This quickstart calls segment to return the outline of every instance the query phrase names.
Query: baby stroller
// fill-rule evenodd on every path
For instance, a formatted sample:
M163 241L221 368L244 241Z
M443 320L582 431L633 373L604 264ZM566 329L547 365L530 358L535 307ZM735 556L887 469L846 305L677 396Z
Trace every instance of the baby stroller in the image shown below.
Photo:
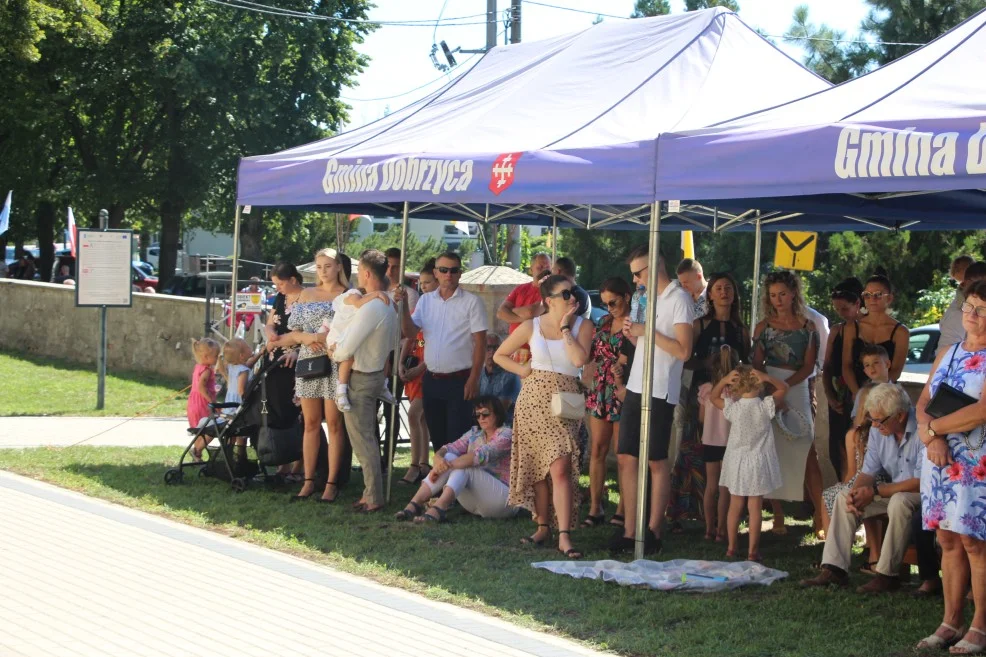
M165 483L171 485L183 483L185 469L198 468L198 476L212 476L229 482L234 491L241 493L258 474L265 483L276 483L280 478L270 474L266 468L293 462L301 458L303 429L298 410L292 403L286 407L269 402L267 381L283 365L275 360L261 359L254 369L254 375L247 387L241 404L210 403L213 414L202 427L188 429L193 438L181 455L178 466L167 471L164 476ZM188 458L199 437L211 442L204 451L201 462ZM256 459L249 459L246 445L236 446L236 437L245 437L257 455ZM223 415L223 410L235 409L232 415Z

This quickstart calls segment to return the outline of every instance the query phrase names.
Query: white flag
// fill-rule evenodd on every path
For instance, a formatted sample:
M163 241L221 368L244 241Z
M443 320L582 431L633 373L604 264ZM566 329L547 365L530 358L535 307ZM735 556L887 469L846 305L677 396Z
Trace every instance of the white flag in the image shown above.
M9 229L9 222L10 208L12 200L12 190L9 191L2 209L0 212L0 236Z
M72 257L77 257L77 230L73 212L71 206L68 209L68 238Z

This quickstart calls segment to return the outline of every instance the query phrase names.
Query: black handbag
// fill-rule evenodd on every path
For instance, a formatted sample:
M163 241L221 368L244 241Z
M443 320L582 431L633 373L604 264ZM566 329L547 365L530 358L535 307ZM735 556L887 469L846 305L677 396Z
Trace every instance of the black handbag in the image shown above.
M955 412L979 401L943 381L939 386L924 410L933 418L937 419ZM952 364L959 345L957 343L953 348L946 375L946 379L950 376Z
M331 363L327 355L322 355L298 360L295 367L295 377L301 379L308 379L326 377L331 373Z
M278 466L294 462L302 458L302 451L304 428L303 421L299 415L291 426L283 429L271 427L268 422L266 376L261 380L261 424L257 436L256 448L259 462L266 466Z

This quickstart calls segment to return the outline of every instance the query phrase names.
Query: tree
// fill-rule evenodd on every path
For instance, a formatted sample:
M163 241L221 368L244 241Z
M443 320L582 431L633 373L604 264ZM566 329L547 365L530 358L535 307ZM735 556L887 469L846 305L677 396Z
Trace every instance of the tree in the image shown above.
M668 0L636 0L634 10L630 17L634 18L651 17L670 14L671 10L670 5Z
M685 0L686 11L692 11L716 7L723 7L734 12L739 12L739 4L734 0Z
M847 39L844 32L833 29L825 24L817 25L811 22L808 5L800 5L795 8L791 25L784 35L786 41L800 45L805 50L804 65L834 83L840 83L864 73L868 68L873 57L872 47L865 43L849 44L839 43Z
M38 44L48 36L55 34L80 42L87 40L102 41L108 37L108 30L100 21L101 7L93 0L5 0L0 6L0 60L8 59L26 62L37 62L42 56Z
M413 233L408 233L405 254L406 267L407 271L419 271L426 261L437 256L447 250L445 243L432 237L423 242ZM372 233L363 239L346 246L345 253L355 260L365 249L376 249L382 251L401 244L401 226L393 225L384 233Z
M916 45L889 45L893 43L909 43L924 44L934 39L986 7L986 0L866 0L872 9L862 23L861 29L874 39L885 43L874 50L874 59L879 65L885 64L916 49Z

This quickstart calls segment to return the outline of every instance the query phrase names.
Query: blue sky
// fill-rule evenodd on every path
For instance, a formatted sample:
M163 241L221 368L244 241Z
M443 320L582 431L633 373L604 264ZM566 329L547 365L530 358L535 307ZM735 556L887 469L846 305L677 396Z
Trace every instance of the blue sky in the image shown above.
M343 90L343 96L351 106L350 125L355 127L380 118L388 107L395 110L414 101L441 86L449 77L442 75L432 64L429 54L433 42L446 41L451 48L478 49L485 45L485 24L463 26L415 27L383 26L368 37L359 50L371 57L371 65L357 78L358 86ZM790 24L794 8L800 4L809 4L812 22L827 24L852 36L868 10L863 0L739 0L743 21L772 35L782 35ZM595 15L560 10L524 3L521 33L524 41L532 41L584 29L592 24ZM370 18L383 21L437 18L445 0L376 0L377 7L370 13ZM543 0L549 4L628 17L633 10L634 0ZM469 16L485 12L486 0L447 0L444 17ZM456 55L460 65L451 75L461 73L475 58L466 64L469 55ZM779 46L800 60L800 49L777 40ZM684 0L671 0L673 12L684 11ZM500 11L509 8L509 0L497 0ZM462 22L482 22L484 18L471 18Z

